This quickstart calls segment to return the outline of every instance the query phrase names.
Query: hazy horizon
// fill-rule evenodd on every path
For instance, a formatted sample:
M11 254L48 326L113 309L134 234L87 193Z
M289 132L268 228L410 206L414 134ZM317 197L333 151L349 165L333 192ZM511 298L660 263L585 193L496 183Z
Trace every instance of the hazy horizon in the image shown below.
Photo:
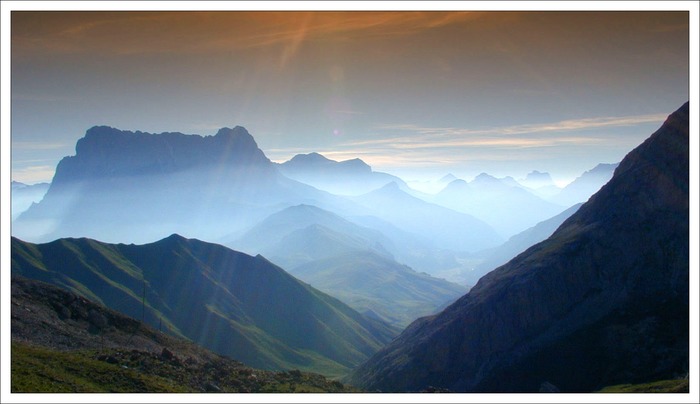
M106 125L125 130L154 133L177 132L207 136L222 127L245 126L271 161L283 162L298 154L317 152L333 160L362 159L374 169L410 180L437 179L449 173L468 181L483 171L498 177L522 178L533 170L548 172L560 186L600 163L617 163L661 125L666 117L689 99L689 13L685 11L565 12L242 12L11 12L12 179L29 184L50 181L60 158L75 154L75 143L93 125Z

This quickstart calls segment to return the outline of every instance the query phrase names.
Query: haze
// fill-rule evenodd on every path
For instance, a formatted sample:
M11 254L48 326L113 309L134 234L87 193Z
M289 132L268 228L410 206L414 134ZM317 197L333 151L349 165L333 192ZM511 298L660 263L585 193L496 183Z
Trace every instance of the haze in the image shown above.
M75 142L94 124L155 133L174 131L211 136L220 127L245 126L272 161L283 162L300 153L318 152L337 161L359 157L375 169L410 179L435 179L449 173L468 180L482 172L521 179L532 170L548 171L560 186L600 163L616 163L653 131L668 114L689 98L689 14L685 12L59 12L11 12L12 179L26 183L49 182L61 157L74 154Z

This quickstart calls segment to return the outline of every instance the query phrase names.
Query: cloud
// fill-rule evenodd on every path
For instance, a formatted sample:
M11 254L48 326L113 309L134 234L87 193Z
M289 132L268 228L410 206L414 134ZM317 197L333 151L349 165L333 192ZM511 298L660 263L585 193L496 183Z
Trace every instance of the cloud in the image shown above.
M529 134L542 134L596 129L608 127L633 126L646 123L661 122L666 118L667 114L649 114L643 115L620 117L606 117L566 120L550 123L529 124L481 129L476 129L445 127L426 127L410 124L391 124L379 125L376 129L399 131L418 134L430 138L438 138L485 135L506 136Z
M535 159L557 151L587 148L599 148L608 150L614 147L630 148L635 145L620 144L603 129L661 122L666 118L667 114L650 114L633 116L588 118L536 124L518 125L477 129L446 127L429 127L410 124L385 124L376 127L378 138L344 142L314 150L301 148L273 149L265 152L275 161L284 161L300 153L318 152L329 158L340 161L359 157L374 167L425 167L454 166L470 162L522 161ZM596 130L595 134L577 134L573 132Z
M172 53L202 53L282 46L279 62L282 67L296 54L305 41L344 38L358 38L407 35L477 17L478 13L460 12L317 12L286 11L266 12L232 11L158 12L116 12L104 11L99 13L83 12L24 12L13 16L13 29L12 36L13 48L25 51L68 53L72 54L85 52L114 55Z
M12 169L11 176L13 181L21 182L27 184L33 184L41 182L51 182L55 172L55 166L45 165L40 165L36 166L32 166L18 169Z
M40 141L12 141L12 148L18 150L56 150L71 146L64 143L38 142Z

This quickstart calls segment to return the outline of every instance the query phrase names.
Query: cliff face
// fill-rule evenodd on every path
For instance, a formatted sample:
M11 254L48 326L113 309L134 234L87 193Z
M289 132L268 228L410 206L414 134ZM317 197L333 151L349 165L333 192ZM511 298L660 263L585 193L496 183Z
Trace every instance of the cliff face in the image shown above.
M688 370L689 240L689 137L688 103L668 118L661 128L623 160L610 181L560 227L553 235L482 278L469 293L438 315L417 320L395 340L358 369L352 376L352 382L370 390L415 391L431 386L458 391L538 391L544 383L553 384L563 391L582 392L613 384L646 381L685 374Z
M59 184L91 179L95 180L115 177L163 174L201 167L202 168L217 165L228 169L271 166L272 164L258 147L252 136L243 127L223 128L214 136L185 135L181 133L168 133L154 134L126 131L104 126L97 126L88 130L84 136L76 143L76 155L65 157L57 167L54 183Z

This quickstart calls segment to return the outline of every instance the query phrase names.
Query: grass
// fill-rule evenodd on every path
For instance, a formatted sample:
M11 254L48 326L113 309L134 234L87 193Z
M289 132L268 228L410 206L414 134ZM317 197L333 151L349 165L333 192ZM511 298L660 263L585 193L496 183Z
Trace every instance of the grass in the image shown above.
M29 393L85 393L151 392L174 393L187 392L187 389L166 378L142 373L134 369L126 368L98 360L91 357L91 351L74 351L64 352L13 342L11 348L11 392L16 393L24 392Z
M688 379L672 379L640 384L624 384L606 387L599 391L599 393L689 393L689 383Z
M275 372L252 369L222 357L211 361L182 360L176 357L166 358L153 353L124 349L59 351L19 342L13 342L11 348L11 393L195 393L199 392L248 393L338 393L359 391L336 381L331 381L320 375L293 370L288 372Z

